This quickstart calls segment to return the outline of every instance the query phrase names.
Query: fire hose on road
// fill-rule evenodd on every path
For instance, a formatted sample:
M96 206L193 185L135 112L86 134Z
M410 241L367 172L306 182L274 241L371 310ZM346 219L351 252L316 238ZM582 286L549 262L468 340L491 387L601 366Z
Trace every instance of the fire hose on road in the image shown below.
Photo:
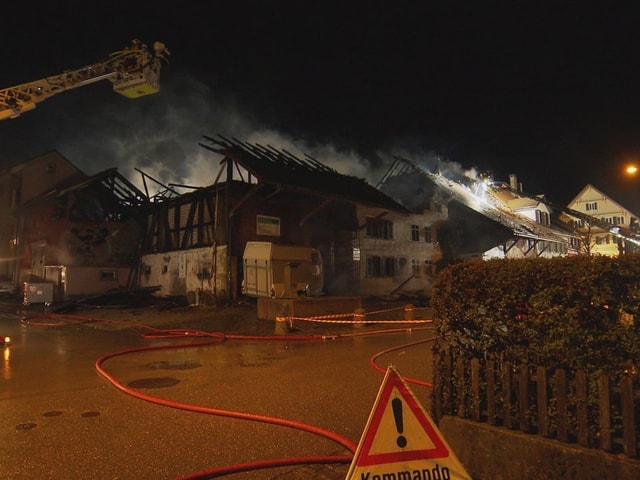
M191 343L180 342L175 344L136 347L118 351L104 355L96 361L95 366L98 373L119 390L133 397L159 405L187 411L277 425L295 429L316 435L331 440L352 453L344 455L306 456L262 460L218 467L180 477L175 480L195 480L216 478L237 473L270 468L311 464L346 464L352 461L357 445L349 439L334 432L312 425L292 420L270 416L184 403L146 394L125 385L107 371L104 365L109 359L130 354L158 350L198 347L210 345L228 340L249 341L258 341L317 342L349 337L393 333L407 329L393 328L364 332L333 335L238 335L187 329L160 329L143 325L133 325L129 322L120 322L77 315L57 314L46 314L35 317L21 319L24 324L38 326L68 326L94 322L122 323L130 327L137 326L147 331L142 335L148 339L190 339ZM434 341L435 336L421 340L396 346L377 353L370 358L370 365L376 370L384 374L385 369L378 366L375 361L385 353ZM408 382L431 387L431 383L415 379L405 378Z

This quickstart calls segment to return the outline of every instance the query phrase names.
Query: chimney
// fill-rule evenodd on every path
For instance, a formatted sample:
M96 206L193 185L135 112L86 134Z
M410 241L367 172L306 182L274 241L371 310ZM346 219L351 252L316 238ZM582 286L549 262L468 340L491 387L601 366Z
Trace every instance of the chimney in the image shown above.
M521 192L522 188L521 184L518 184L517 174L510 174L509 177L510 187L512 191L519 193Z

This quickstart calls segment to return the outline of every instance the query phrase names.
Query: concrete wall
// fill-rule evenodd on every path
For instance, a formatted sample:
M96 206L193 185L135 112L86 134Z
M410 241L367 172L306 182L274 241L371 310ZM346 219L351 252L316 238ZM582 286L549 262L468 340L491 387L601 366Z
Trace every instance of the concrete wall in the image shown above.
M623 480L640 479L640 461L593 449L586 448L516 431L462 419L452 416L444 416L439 423L439 429L469 474L476 480Z

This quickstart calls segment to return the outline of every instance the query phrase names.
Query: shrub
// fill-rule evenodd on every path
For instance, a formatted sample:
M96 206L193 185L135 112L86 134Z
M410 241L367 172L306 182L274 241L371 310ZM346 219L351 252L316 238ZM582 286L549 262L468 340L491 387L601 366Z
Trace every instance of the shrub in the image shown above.
M497 260L468 262L450 266L443 270L435 283L431 305L434 309L434 321L438 335L460 355L469 358L498 358L516 364L526 364L586 371L590 373L601 371L611 374L620 374L622 365L636 364L640 359L640 255L626 255L618 257L583 256L548 259Z

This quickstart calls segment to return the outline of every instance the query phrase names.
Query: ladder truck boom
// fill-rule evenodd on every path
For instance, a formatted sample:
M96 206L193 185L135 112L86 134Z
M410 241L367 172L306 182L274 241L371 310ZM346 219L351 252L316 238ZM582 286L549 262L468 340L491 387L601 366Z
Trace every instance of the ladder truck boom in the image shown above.
M31 82L0 90L0 120L16 118L23 113L34 109L36 104L61 92L76 88L104 80L112 82L114 91L128 98L134 98L158 92L161 66L163 61L168 61L169 52L161 42L155 42L152 51L144 44L138 40L133 40L131 46L111 54L103 61L77 69L68 71Z

